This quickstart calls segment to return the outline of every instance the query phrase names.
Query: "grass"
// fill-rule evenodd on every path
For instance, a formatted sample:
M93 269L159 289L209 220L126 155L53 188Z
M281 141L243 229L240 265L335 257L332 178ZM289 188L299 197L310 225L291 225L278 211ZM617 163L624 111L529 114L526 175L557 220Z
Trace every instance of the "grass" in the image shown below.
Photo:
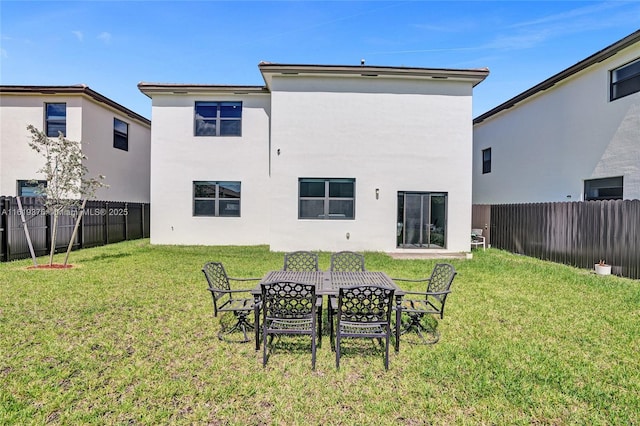
M210 297L200 268L208 260L222 260L231 276L259 276L282 265L283 253L270 253L267 247L204 247L152 246L145 239L74 252L70 259L77 267L70 270L27 270L28 260L0 265L0 424L209 424L213 425L304 424L411 425L434 424L553 424L640 425L640 282L611 276L601 277L586 271L494 250L474 251L474 259L452 261L458 271L444 320L439 321L440 342L433 346L402 345L399 353L391 355L389 372L384 372L382 351L368 342L353 341L343 354L339 372L326 335L318 352L317 369L311 372L309 343L282 340L264 370L252 344L228 344L217 339L221 318L214 318ZM398 277L414 278L428 276L436 260L394 260L381 253L366 253L367 268ZM321 253L321 268L329 267L329 253Z

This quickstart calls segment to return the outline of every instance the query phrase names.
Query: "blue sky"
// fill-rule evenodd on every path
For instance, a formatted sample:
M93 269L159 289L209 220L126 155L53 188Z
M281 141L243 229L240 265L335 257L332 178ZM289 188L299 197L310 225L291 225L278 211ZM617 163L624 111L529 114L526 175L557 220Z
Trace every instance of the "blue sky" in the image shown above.
M84 84L117 102L151 119L151 100L137 90L138 82L258 85L264 84L257 67L259 61L304 64L359 65L361 58L369 65L438 68L489 68L492 74L474 90L474 117L484 112L639 29L640 25L640 1L275 1L71 1L4 1L0 2L0 83L6 85L57 85Z

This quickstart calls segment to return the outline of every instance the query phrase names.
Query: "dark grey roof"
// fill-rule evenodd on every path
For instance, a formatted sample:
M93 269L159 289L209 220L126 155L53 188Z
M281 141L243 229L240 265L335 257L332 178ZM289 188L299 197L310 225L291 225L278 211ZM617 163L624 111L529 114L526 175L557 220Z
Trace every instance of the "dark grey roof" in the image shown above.
M381 66L359 65L315 65L293 64L284 64L265 62L260 62L259 68L268 87L270 83L271 76L275 74L288 75L306 74L307 75L325 75L329 74L336 75L371 77L385 76L423 78L438 79L448 79L467 80L473 83L474 86L480 83L488 76L489 72L488 68L466 69L426 68Z
M640 41L640 30L639 30L616 42L572 66L558 73L538 84L475 118L472 123L477 124L498 113L512 107L518 103L538 93L548 89L563 80L568 78L581 71L614 55L620 51Z
M83 94L97 101L117 110L128 117L138 120L147 126L151 126L151 121L129 109L91 89L82 83L77 85L61 86L32 86L10 85L4 85L0 86L0 94L4 93L9 94L43 94L47 95L52 94Z

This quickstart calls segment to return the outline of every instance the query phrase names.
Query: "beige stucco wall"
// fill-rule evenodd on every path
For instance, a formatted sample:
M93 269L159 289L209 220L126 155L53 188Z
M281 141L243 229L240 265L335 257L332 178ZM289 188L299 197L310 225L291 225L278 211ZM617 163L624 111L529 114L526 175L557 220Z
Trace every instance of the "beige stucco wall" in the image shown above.
M624 176L623 196L627 199L640 198L640 92L609 102L609 71L640 57L640 42L632 46L603 61L598 63L505 111L499 113L474 126L473 189L473 204L573 201L583 200L584 180L617 176ZM490 147L492 151L492 173L482 174L482 150Z

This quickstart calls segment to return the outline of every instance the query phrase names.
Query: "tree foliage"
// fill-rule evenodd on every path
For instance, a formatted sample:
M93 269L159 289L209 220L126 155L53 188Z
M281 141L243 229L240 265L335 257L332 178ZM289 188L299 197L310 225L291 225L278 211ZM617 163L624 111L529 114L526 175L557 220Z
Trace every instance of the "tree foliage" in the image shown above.
M69 212L81 206L84 199L93 198L97 189L105 185L103 181L105 177L101 175L94 177L88 177L88 169L84 163L87 157L83 154L81 142L68 140L60 131L57 138L51 138L31 124L26 127L31 135L30 147L37 153L44 157L45 161L44 166L37 171L43 174L46 180L46 185L39 185L38 192L45 197L43 201L46 210L53 218L50 258L49 264L52 263L55 250L58 217L65 212ZM71 238L75 238L75 234Z

